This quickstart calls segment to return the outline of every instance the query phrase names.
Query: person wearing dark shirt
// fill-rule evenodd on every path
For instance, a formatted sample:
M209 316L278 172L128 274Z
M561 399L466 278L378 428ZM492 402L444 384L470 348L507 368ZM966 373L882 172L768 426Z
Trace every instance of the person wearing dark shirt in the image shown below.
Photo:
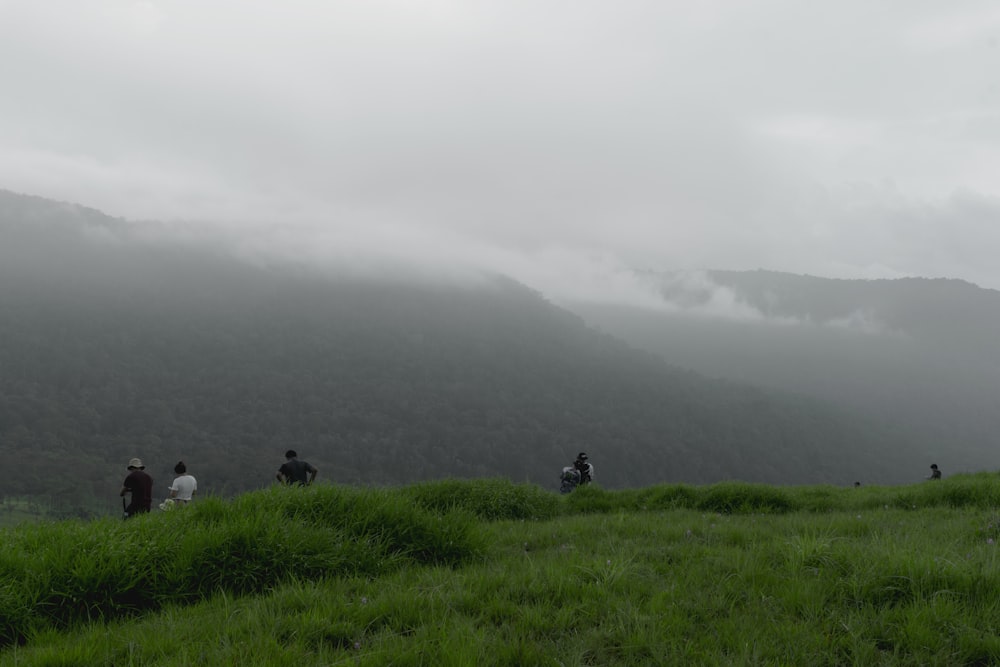
M275 477L281 482L288 485L295 484L306 486L312 484L316 477L318 470L308 462L297 460L297 453L293 450L288 450L285 454L286 462L281 465Z
M931 475L927 478L930 480L939 480L942 478L942 474L937 465L938 464L931 464L930 468L931 470Z
M120 491L120 496L124 498L126 493L130 494L130 500L125 510L125 518L130 518L142 513L147 513L151 510L153 481L151 476L145 472L145 467L139 458L132 458L128 465L129 472Z

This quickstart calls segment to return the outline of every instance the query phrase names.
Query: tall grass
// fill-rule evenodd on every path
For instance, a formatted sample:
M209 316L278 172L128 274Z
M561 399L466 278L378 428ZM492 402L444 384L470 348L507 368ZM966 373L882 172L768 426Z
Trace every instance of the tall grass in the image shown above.
M592 485L565 496L499 480L429 483L398 489L274 489L228 501L209 498L179 512L153 515L127 522L61 523L6 531L0 561L7 585L0 590L0 607L10 645L0 655L0 665L670 665L674 664L819 665L980 665L1000 663L1000 511L996 502L1000 479L984 473L906 487L772 487L732 483L702 487L672 485L614 492ZM139 556L119 564L120 552ZM76 556L51 553L72 547Z
M486 520L548 519L561 513L560 498L534 485L524 484L513 484L507 479L488 479L475 481L451 479L437 482L416 483L400 491L421 506L438 512L453 509L461 509Z
M40 629L65 626L84 620L105 620L136 615L172 603L192 602L220 593L237 595L260 592L292 578L307 579L352 575L378 576L407 562L455 564L482 551L470 514L431 514L392 492L320 486L307 489L276 487L227 501L209 497L181 510L140 516L128 521L63 522L46 525L23 526L6 531L0 550L0 640L4 644L21 642Z

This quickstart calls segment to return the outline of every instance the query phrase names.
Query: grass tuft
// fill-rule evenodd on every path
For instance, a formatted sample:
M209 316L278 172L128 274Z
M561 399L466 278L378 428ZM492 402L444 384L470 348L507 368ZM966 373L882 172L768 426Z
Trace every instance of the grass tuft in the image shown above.
M401 493L424 508L438 512L456 510L462 510L484 520L539 520L550 519L560 513L559 498L552 493L530 484L516 484L504 479L497 478L481 480L460 480L456 479L419 483L404 488Z
M792 493L781 488L760 484L751 484L735 482L728 482L713 485L698 499L697 508L706 511L712 511L724 514L771 513L783 513L792 511L798 508Z
M378 576L409 562L455 564L482 553L483 546L472 517L461 513L435 514L414 505L405 498L391 492L318 486L305 489L276 487L227 501L206 498L181 511L145 515L126 521L66 522L9 529L0 548L0 574L8 584L0 593L0 640L5 645L23 642L46 627L64 628L83 621L102 621L131 617L171 604L196 602L220 592L236 595L259 593L296 577L311 579L351 575Z

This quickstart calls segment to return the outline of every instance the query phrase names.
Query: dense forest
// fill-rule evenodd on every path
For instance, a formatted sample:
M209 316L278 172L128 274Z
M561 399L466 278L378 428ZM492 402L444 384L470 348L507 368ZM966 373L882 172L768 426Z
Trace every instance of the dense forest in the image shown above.
M590 452L599 484L613 488L665 482L701 483L729 479L783 483L893 482L913 479L912 460L926 457L890 423L804 397L703 377L586 326L581 318L548 302L535 291L500 276L482 276L464 283L413 277L355 278L326 268L239 260L223 245L188 241L153 226L110 218L95 211L11 193L0 193L0 451L16 474L6 476L3 496L39 496L78 514L111 512L128 458L142 456L163 495L177 460L184 459L205 493L230 494L268 485L289 446L319 468L323 481L380 485L446 477L503 477L556 488L557 471L582 449Z

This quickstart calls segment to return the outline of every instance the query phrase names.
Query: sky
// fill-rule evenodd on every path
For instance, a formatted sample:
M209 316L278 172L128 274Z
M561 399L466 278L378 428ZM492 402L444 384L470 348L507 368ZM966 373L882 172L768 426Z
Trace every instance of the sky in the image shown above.
M948 277L1000 290L1000 4L992 0L841 0L821 3L796 0L615 0L0 0L0 188L88 206L117 217L224 231L247 253L278 253L324 262L470 266L506 273L556 299L593 298L641 302L631 270L766 269L835 278Z

